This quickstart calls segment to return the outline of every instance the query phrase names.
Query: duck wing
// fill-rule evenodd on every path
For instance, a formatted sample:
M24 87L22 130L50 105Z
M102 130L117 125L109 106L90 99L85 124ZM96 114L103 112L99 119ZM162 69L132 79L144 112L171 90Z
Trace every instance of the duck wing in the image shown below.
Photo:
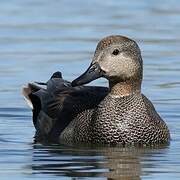
M72 87L70 82L62 79L62 76L52 76L50 80L47 83L41 84L43 87L29 82L28 86L23 88L23 94L28 103L32 109L33 113L33 122L36 129L41 135L47 135L53 137L53 139L58 138L60 134L77 115L88 109L95 109L108 93L109 89L105 87L93 86L84 86Z

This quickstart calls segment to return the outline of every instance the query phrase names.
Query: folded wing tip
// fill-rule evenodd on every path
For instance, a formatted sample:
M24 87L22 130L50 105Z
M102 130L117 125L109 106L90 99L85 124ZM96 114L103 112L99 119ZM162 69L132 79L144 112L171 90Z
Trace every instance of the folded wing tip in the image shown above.
M33 105L30 98L29 99L29 94L33 93L32 92L31 88L30 88L29 84L27 85L23 85L22 88L21 92L28 106L32 109L33 109Z

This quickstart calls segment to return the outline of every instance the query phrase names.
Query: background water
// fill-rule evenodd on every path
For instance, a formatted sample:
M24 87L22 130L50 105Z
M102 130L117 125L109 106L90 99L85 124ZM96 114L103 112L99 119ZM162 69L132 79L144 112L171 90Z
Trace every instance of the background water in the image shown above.
M2 0L0 3L0 179L75 179L107 179L107 177L118 179L180 179L180 79L180 2L177 0L155 0L149 1L137 0L131 1L101 0L97 1L93 0L89 1L79 0L75 1L63 0L59 1L55 0L18 0L6 1ZM61 145L55 146L37 144L33 144L34 129L31 119L31 112L26 105L20 93L21 86L27 82L37 80L42 81L46 81L52 73L58 70L62 71L65 78L71 80L81 74L89 64L97 43L101 38L111 34L120 34L128 36L137 40L141 48L144 61L144 71L143 92L152 100L158 111L165 120L170 128L172 140L170 146L154 149L138 149L132 148L128 149L108 147L110 148L84 147L70 147ZM106 80L102 79L92 83L100 85L107 85Z

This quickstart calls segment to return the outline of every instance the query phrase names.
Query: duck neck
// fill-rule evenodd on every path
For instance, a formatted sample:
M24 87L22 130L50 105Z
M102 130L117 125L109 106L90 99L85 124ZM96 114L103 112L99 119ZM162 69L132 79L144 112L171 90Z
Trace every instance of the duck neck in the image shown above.
M132 82L134 81L130 81L116 82L117 83L110 81L109 80L110 94L111 96L115 96L120 97L128 96L134 94L136 94L141 92L141 82L136 81Z

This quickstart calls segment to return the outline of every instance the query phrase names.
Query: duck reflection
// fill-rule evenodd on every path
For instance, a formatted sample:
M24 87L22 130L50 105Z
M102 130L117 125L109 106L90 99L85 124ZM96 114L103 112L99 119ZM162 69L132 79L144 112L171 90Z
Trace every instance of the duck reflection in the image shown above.
M47 174L51 175L60 176L70 177L73 179L78 179L82 177L103 177L109 179L121 179L125 180L140 179L144 173L142 169L145 168L155 168L157 165L155 160L152 160L157 154L166 153L168 147L144 148L131 148L109 147L79 147L81 146L75 147L70 147L62 145L48 145L34 144L33 161L32 167L33 173L40 174ZM147 161L149 163L142 163Z

